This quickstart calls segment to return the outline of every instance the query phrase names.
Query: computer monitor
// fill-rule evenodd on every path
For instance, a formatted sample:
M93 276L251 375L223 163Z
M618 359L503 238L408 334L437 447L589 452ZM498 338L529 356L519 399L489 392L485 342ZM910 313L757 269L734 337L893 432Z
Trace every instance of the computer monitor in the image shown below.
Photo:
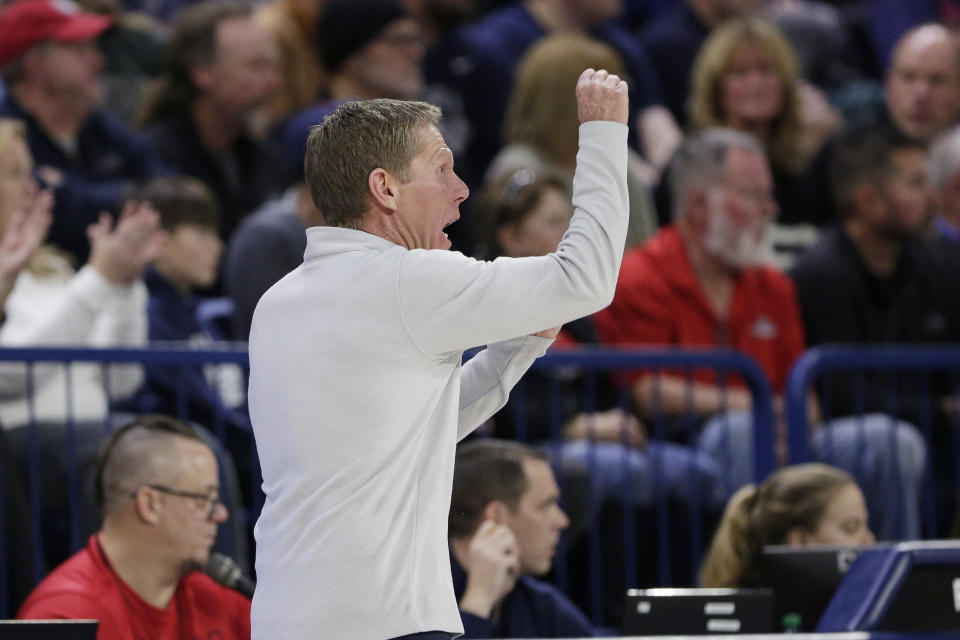
M798 547L786 545L771 545L763 549L760 562L760 584L773 590L774 598L774 631L814 631L821 617L854 561L865 547L817 546Z
M864 551L853 564L818 625L817 631L866 631L911 633L960 632L960 540L897 543L883 548Z
M99 624L97 620L0 620L0 639L5 640L95 640Z
M773 595L769 589L711 589L689 588L654 588L650 589L630 589L627 593L622 629L623 636L660 635L755 633L765 633L772 630Z

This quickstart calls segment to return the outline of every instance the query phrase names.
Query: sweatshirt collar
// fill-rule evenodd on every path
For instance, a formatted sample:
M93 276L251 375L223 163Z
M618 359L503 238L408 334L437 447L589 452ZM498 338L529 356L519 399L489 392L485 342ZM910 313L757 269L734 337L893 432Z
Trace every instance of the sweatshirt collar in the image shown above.
M338 253L357 251L369 251L384 252L400 246L392 242L367 232L348 228L324 226L326 227L311 227L307 229L307 245L304 256L305 260Z

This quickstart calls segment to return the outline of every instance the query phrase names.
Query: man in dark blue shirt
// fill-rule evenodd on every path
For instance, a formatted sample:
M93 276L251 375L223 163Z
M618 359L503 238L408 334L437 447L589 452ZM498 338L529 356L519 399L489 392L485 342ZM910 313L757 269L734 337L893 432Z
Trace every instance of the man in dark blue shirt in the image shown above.
M531 576L542 576L550 571L560 534L570 522L559 506L559 489L545 454L522 444L505 440L483 439L461 445L456 458L449 524L451 558L454 586L465 631L464 638L538 637L543 638L588 637L596 634L585 616L555 587Z
M49 241L74 254L80 264L90 251L85 228L95 222L102 211L117 211L135 181L144 180L163 172L165 167L145 141L100 107L102 96L100 74L104 61L95 44L95 38L112 24L112 18L84 13L69 0L20 0L7 6L0 15L0 67L8 91L0 105L0 117L18 118L26 123L28 143L41 181L55 192L56 202Z

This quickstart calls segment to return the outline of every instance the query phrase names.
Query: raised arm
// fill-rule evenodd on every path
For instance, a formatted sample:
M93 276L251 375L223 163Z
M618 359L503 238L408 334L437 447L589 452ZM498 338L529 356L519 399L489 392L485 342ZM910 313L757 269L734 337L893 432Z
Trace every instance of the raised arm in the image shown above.
M625 241L629 202L626 185L628 101L626 84L614 75L588 69L581 76L576 89L580 121L580 146L574 183L574 215L569 228L556 252L546 256L522 258L500 258L492 262L476 262L457 253L419 250L407 252L400 262L398 280L400 305L409 333L425 353L438 357L470 348L538 332L590 314L607 305L612 299Z

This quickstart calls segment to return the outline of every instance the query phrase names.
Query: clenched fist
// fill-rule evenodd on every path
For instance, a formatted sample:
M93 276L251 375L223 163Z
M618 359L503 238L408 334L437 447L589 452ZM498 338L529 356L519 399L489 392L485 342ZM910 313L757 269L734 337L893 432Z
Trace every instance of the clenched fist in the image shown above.
M578 105L578 112L580 123L596 120L605 120L627 124L629 115L629 104L627 83L614 74L610 74L604 70L595 70L589 67L581 75L577 83L576 90Z

